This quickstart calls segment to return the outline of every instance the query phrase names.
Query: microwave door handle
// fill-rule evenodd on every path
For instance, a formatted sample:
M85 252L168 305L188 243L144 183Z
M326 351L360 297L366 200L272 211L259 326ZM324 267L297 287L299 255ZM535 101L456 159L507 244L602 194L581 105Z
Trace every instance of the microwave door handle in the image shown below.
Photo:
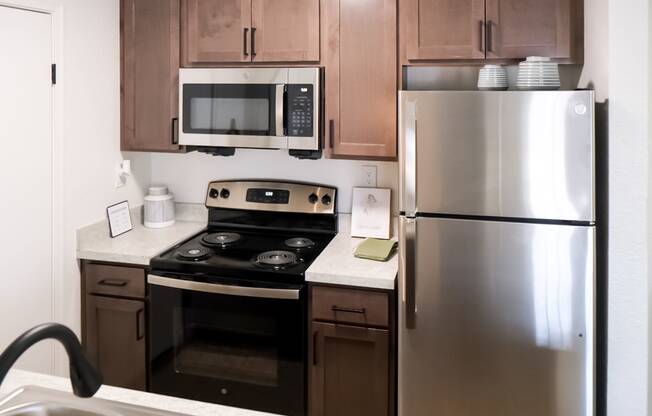
M276 299L299 300L300 289L281 289L258 287L251 287L191 281L160 276L149 274L147 280L149 284L157 286L162 286L176 289L207 293L246 297L272 299Z
M285 85L281 84L277 84L275 94L275 137L284 137L284 119L285 103L284 97Z

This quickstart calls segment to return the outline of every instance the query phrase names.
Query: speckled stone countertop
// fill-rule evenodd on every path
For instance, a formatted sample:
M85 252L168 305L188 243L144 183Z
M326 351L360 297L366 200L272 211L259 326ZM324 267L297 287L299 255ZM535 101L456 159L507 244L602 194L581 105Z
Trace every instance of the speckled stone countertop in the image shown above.
M102 386L94 397L134 405L186 415L197 416L272 416L272 414L237 408L183 399L108 386ZM56 390L70 392L72 391L69 379L65 378L19 370L11 370L0 387L0 396L4 396L22 387L29 386L36 386Z
M310 282L368 288L394 290L395 282L398 271L398 256L396 251L389 260L385 262L356 258L353 254L357 246L365 239L350 237L350 214L340 214L338 234L311 265L306 272L306 281ZM396 230L396 223L394 219L392 230Z
M105 220L81 229L77 231L77 258L81 259L140 265L149 265L150 259L187 238L191 237L206 227L207 219L206 208L202 206L193 204L176 204L176 223L170 227L159 229L150 229L143 226L141 222L140 207L132 210L133 230L112 239L109 234L108 222Z
M110 238L107 221L102 221L77 231L77 258L82 259L148 266L151 258L197 233L206 227L207 212L204 206L193 204L176 204L177 220L173 226L161 229L148 229L141 224L139 207L132 211L133 230L115 238ZM398 269L398 257L396 253L386 262L361 259L354 257L355 248L365 239L350 237L350 214L339 214L339 233L331 242L306 271L306 280L310 282L368 288L394 290ZM397 221L393 222L394 235Z

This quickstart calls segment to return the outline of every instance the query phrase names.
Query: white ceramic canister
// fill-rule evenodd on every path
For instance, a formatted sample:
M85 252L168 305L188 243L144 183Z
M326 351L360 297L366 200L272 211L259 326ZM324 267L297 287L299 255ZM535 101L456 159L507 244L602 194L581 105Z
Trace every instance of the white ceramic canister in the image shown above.
M175 209L173 195L168 192L168 188L164 186L149 187L148 194L144 199L144 226L148 228L162 228L170 226L175 223Z

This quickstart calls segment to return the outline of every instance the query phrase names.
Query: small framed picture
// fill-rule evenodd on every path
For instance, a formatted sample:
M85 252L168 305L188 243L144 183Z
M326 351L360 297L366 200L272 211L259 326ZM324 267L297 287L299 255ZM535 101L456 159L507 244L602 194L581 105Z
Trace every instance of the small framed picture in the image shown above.
M354 237L365 237L383 239L390 239L390 212L391 190L380 188L353 188L351 235Z
M114 238L133 229L128 201L124 201L107 207L107 213L111 238Z

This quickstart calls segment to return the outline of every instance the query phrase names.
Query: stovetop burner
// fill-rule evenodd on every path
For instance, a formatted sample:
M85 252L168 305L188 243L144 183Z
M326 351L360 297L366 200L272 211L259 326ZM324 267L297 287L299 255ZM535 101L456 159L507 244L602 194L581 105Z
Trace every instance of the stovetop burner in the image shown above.
M201 241L205 244L212 247L220 247L224 248L228 246L232 245L241 240L241 235L237 233L233 232L218 232L216 233L211 233L207 234L202 237Z
M258 255L255 262L259 265L271 267L275 269L280 269L296 264L298 260L296 254L288 251L275 250L277 251L269 251Z
M204 247L196 247L189 247L181 250L176 253L181 258L185 260L189 260L198 261L207 258L210 254L210 250Z
M315 244L315 242L308 238L300 237L296 237L298 238L291 238L284 241L284 244L288 247L296 249L300 249L313 247Z
M151 274L208 282L227 280L244 281L243 285L274 284L305 284L305 273L337 233L336 188L315 184L292 182L248 180L231 180L227 181L214 181L209 184L206 200L208 210L207 227L203 230L150 260Z

